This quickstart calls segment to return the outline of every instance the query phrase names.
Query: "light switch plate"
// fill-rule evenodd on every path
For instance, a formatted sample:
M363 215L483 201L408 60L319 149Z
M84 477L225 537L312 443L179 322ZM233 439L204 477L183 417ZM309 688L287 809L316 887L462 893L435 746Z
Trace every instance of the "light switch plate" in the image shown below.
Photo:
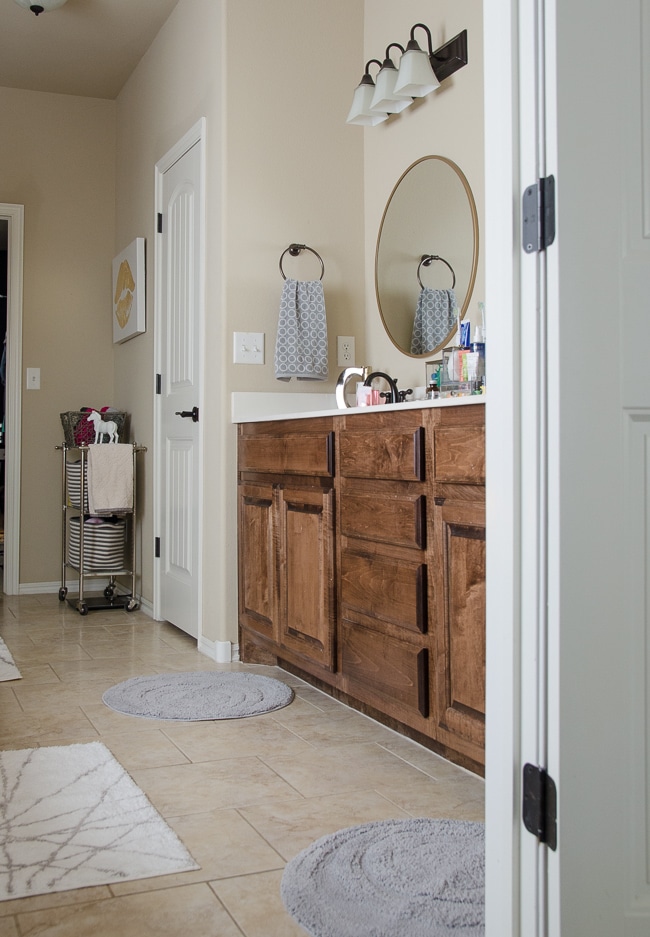
M264 345L265 333L234 332L233 355L233 363L238 364L264 364Z
M26 390L40 390L40 368L26 368Z

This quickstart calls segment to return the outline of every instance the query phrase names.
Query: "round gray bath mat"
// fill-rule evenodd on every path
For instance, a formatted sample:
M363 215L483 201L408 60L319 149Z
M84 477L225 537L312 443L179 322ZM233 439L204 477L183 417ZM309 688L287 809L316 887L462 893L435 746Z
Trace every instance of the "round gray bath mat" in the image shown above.
M313 937L424 937L484 937L484 824L475 822L440 819L417 818L413 819L380 821L347 828L319 839L292 859L286 866L281 883L282 900L289 914Z
M173 672L131 678L112 687L103 694L103 702L109 707L119 712L153 719L191 721L234 719L267 713L287 706L294 698L293 690L281 681L253 673L241 672Z

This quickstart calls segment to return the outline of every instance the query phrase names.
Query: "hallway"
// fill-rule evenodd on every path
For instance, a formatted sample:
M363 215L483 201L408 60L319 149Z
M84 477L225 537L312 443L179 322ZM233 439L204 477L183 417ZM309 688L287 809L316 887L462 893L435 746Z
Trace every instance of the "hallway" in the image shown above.
M4 750L102 740L180 837L201 868L192 872L0 903L0 937L82 937L139 937L150 934L167 937L188 933L195 937L303 937L305 932L285 914L278 892L284 863L318 837L350 825L392 817L425 816L483 820L484 781L277 669L238 664L217 664L198 652L192 639L167 623L154 622L142 612L98 611L83 617L53 595L0 597L0 632L24 678L0 684L0 747ZM246 669L280 677L293 687L297 696L290 706L268 715L223 722L183 723L149 721L116 713L101 703L104 690L129 677L153 672Z

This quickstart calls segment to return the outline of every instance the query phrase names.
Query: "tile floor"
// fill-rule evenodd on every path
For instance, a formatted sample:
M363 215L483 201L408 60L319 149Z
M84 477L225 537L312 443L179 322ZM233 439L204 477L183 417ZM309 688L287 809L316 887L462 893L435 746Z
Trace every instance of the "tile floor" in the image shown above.
M83 618L55 595L0 597L0 633L23 675L23 680L0 683L0 748L6 750L101 739L178 834L201 867L199 871L0 903L0 937L149 937L304 937L305 931L285 913L278 892L285 862L321 835L352 825L378 819L424 815L483 820L484 781L275 668L216 664L198 652L190 638L167 623L154 622L141 612L93 611ZM157 671L248 669L280 677L295 688L296 698L289 707L268 715L243 720L203 723L156 722L114 713L100 701L105 689L131 676ZM342 921L341 937L350 937Z

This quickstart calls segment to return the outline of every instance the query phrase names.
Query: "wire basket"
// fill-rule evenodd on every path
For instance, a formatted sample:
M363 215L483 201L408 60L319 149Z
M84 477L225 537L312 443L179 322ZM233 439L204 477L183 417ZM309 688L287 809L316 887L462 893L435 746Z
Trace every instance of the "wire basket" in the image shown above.
M91 410L69 411L60 414L64 435L65 446L72 447L95 443L95 424L88 419ZM109 411L99 415L104 422L114 422L117 427L117 442L121 441L127 414L121 411ZM100 441L105 443L110 441L108 433L103 433Z

